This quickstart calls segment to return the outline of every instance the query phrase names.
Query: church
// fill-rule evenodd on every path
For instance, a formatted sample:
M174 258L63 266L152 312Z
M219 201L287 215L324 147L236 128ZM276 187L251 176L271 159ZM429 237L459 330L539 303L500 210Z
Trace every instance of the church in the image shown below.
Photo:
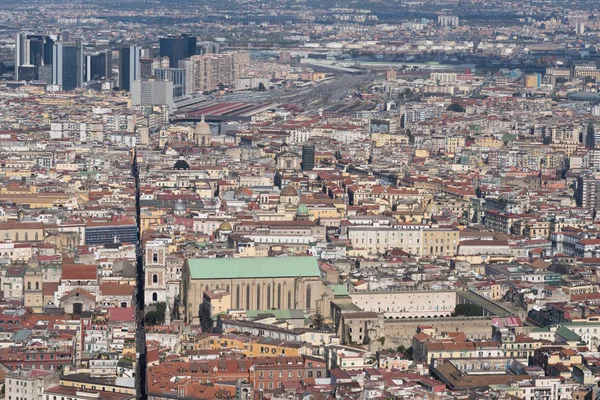
M186 260L183 267L180 291L180 315L190 324L199 325L200 307L203 301L204 291L225 291L231 295L231 308L250 310L295 309L304 310L310 313L320 312L327 313L329 309L330 290L323 283L317 261L314 257L306 256L289 257L222 258L195 258Z

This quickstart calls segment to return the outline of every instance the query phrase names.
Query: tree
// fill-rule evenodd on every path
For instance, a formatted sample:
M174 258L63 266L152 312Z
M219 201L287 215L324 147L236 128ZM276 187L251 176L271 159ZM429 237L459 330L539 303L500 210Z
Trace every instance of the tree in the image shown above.
M313 322L313 327L318 330L323 328L325 324L324 323L324 317L320 312L316 312L312 318Z
M461 113L466 111L466 109L462 106L461 105L456 103L452 103L447 107L447 111L457 112L461 112Z
M259 82L258 86L258 90L261 91L266 91L266 88L263 82Z
M164 324L165 320L166 312L166 302L159 302L154 305L157 309L154 311L149 311L145 316L145 320L146 324L150 326L155 325L160 325Z
M148 311L150 312L146 313L144 320L145 320L145 324L149 326L157 325L157 316L155 311Z
M480 316L483 314L483 310L480 306L473 304L458 304L455 308L455 309L452 315L455 316Z

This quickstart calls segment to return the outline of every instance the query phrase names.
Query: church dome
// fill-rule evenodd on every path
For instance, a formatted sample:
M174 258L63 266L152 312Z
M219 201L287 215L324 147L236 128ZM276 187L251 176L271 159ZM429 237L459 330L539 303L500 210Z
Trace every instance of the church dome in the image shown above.
M439 212L438 208L432 200L426 207L425 211L430 214L435 214Z
M186 207L185 202L184 204L180 198L177 203L174 206L174 211L177 212L184 212L186 211Z
M232 231L232 225L228 222L222 222L219 227L219 231Z
M190 168L189 164L184 160L182 159L179 160L175 162L173 169L180 170L189 170Z
M280 195L281 196L298 196L298 193L296 189L291 186L286 186L285 188L281 190Z
M201 121L196 124L195 130L196 134L201 135L209 135L211 134L211 130L209 124L205 122L204 117L202 114Z
M309 213L308 209L306 205L302 203L298 206L296 214L299 215L308 215Z

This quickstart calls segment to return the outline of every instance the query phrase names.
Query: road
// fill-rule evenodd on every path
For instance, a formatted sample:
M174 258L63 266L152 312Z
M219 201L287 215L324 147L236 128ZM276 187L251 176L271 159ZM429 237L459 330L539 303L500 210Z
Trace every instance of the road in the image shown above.
M146 372L147 364L146 341L144 314L144 287L145 283L144 276L143 253L143 245L141 240L140 217L140 191L139 168L136 150L132 150L131 173L135 181L135 186L136 196L135 200L136 210L136 222L138 229L138 242L136 248L136 278L135 301L135 308L136 330L135 334L136 348L136 392L136 399L141 400L147 399L147 383Z

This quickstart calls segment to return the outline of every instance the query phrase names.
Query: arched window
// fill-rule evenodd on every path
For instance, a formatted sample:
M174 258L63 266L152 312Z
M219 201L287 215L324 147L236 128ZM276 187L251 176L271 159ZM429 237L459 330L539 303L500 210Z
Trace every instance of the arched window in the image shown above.
M307 285L306 290L306 306L305 304L306 309L310 309L311 307L311 286L309 285Z
M158 300L158 296L156 292L155 291L152 295L152 300L153 302L157 302Z
M271 286L269 283L267 286L267 292L266 305L266 309L270 309L271 307Z
M247 284L246 293L246 309L249 310L250 308L250 301L251 303L250 296L250 284Z
M236 297L235 295L236 301L236 308L239 309L240 307L240 286L239 283L236 287Z
M261 289L260 285L257 285L256 296L256 309L259 310L260 310L261 304L260 299L261 301Z
M154 283L158 283L158 276L157 274L153 274L152 278L152 282Z
M39 239L39 237L38 232L35 232L35 241L38 241Z
M229 293L230 293L230 287L228 283L226 286L226 292Z
M35 282L35 289L38 290L39 290L39 282Z
M15 233L15 241L19 241L19 233L17 233L19 232Z
M288 291L288 297L287 295L288 299L287 301L288 303L288 309L292 309L292 298L291 291Z
M281 283L279 283L277 287L277 308L280 309L281 309Z
M28 241L28 232L25 232L25 241Z
M30 290L31 290L31 282L28 282L27 285L27 289Z

